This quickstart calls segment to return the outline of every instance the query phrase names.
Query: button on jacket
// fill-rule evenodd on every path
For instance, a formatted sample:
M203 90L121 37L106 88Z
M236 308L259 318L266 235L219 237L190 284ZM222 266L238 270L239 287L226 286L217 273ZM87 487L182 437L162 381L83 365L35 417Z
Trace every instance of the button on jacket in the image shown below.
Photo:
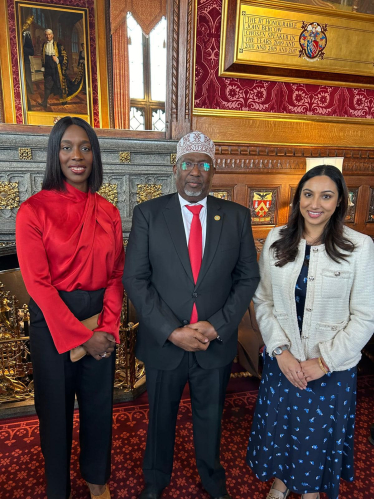
M268 352L270 356L277 346L288 345L292 354L300 361L322 356L331 371L341 371L355 366L361 358L361 350L370 339L374 331L374 244L370 237L346 227L344 229L344 236L355 244L355 250L351 253L347 253L347 260L336 263L328 255L323 244L311 247L308 275L307 291L301 336L298 326L295 301L295 287L304 259L306 243L305 238L300 241L296 260L281 267L276 266L277 259L270 247L280 236L281 227L272 229L267 238L260 259L260 272L261 280L253 299L256 313L256 318Z

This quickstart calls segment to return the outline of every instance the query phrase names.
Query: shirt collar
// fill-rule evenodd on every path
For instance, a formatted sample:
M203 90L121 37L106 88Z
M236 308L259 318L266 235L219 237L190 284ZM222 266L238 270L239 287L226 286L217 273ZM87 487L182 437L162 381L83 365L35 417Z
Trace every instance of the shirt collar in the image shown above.
M185 206L195 205L199 204L206 208L207 202L207 197L201 200L196 203L192 203L186 200L183 197L182 198L178 192L179 201L182 208Z

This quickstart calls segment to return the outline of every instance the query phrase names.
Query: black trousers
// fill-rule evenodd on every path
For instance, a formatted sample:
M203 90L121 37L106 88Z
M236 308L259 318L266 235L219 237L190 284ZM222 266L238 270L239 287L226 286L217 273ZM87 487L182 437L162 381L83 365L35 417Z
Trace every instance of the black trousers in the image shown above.
M106 484L110 475L111 459L113 388L115 365L115 352L109 357L98 361L89 355L74 363L70 362L70 352L59 354L56 349L42 313L32 299L30 305L31 326L30 331L30 343L34 377L35 407L39 419L41 446L44 458L47 483L47 499L67 499L70 494L70 463L72 440L74 403L76 394L79 406L80 429L79 434L81 451L80 456L80 466L82 477L90 483ZM104 290L90 292L84 291L60 292L61 297L80 321L101 311Z
M220 451L221 421L227 385L230 377L231 364L218 369L202 369L197 362L194 353L185 352L181 363L175 370L159 370L146 367L147 389L150 409L149 416L149 423L146 448L143 466L143 470L146 484L160 490L166 487L170 482L172 472L176 422L179 405L184 387L189 382L191 398L193 425L193 434L197 467L205 490L213 496L220 496L226 494L225 472L220 462Z

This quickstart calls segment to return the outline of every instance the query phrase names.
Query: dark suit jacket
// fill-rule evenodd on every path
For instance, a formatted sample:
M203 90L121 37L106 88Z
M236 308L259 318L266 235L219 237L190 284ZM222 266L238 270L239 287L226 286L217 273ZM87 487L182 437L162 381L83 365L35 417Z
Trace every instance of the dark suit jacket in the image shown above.
M139 315L139 330L137 339L136 356L148 366L157 369L169 370L177 368L185 352L167 340L174 329L188 324L194 301L197 308L199 320L207 320L214 326L222 341L213 340L207 350L196 352L197 361L202 368L208 369L226 366L235 357L237 350L237 328L251 300L259 281L259 272L252 234L249 210L238 204L208 196L206 238L203 259L197 283L194 285L178 194L171 194L137 205L134 210L132 227L126 254L124 277L124 286Z

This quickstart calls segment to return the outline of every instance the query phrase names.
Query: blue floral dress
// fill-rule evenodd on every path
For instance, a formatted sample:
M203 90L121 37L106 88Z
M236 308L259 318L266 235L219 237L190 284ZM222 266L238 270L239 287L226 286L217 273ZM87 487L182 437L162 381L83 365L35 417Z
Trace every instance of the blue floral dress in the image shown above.
M353 459L353 448L355 417L357 368L330 373L317 380L310 382L304 391L293 386L281 372L275 357L269 357L264 351L264 367L248 445L246 461L261 481L266 481L274 477L281 479L293 493L303 494L320 491L325 492L330 499L338 499L340 478L350 481L354 480ZM307 245L305 259L296 285L295 296L299 327L301 333L306 293L310 247Z

